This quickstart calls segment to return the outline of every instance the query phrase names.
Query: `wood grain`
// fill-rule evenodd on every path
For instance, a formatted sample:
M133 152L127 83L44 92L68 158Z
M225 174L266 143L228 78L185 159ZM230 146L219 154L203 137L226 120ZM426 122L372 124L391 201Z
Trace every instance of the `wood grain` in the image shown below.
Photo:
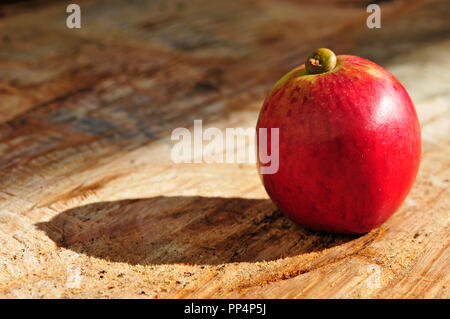
M329 0L313 4L309 1L130 1L82 0L82 29L70 30L65 27L65 6L57 1L33 1L34 5L8 4L0 7L0 297L15 298L212 298L450 298L449 214L450 156L450 82L449 73L450 29L448 1L394 1L382 3L382 28L370 30L365 27L365 2ZM266 195L253 164L175 164L170 160L171 132L175 127L192 127L194 119L202 119L205 127L253 127L264 96L279 76L300 63L316 47L330 47L336 52L364 56L386 67L406 86L416 106L422 126L423 148L422 163L415 186L399 211L379 228L361 236L342 236L313 232L294 225L277 210Z

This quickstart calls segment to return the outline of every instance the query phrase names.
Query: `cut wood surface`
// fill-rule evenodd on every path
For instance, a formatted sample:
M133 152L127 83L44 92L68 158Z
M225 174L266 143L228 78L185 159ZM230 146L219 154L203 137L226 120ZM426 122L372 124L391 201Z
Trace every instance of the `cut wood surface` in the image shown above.
M450 102L450 35L450 1L382 1L382 29L367 29L367 1L207 1L107 1L81 0L82 29L67 29L65 1L36 1L0 6L0 297L13 298L213 298L449 298L450 268ZM203 120L203 127L254 127L260 106L269 89L284 73L300 63L317 47L329 47L339 54L355 54L374 61L391 71L405 86L414 101L422 127L423 151L420 170L414 187L399 211L380 227L362 236L345 236L314 232L296 226L276 209L264 191L254 164L210 164L204 163L176 164L171 161L171 131L178 127L192 128L195 119Z

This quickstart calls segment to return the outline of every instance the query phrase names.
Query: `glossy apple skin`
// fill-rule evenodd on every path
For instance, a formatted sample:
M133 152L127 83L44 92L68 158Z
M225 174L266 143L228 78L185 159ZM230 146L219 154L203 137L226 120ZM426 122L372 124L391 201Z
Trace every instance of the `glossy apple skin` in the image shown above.
M260 175L266 190L272 200L284 214L300 225L311 229L336 233L365 233L383 223L398 209L411 189L419 168L421 153L421 141L420 126L414 106L406 90L393 75L377 64L357 56L339 55L335 69L330 72L312 75L307 74L303 65L287 73L274 87L265 100L258 119L257 128L275 128L279 128L279 170L274 174ZM269 133L267 149L271 150ZM258 157L258 171L261 165ZM260 142L258 137L258 150Z

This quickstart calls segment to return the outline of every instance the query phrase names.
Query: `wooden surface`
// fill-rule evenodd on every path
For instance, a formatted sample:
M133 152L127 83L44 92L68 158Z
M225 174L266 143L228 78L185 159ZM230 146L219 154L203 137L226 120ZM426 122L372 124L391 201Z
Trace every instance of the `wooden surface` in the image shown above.
M65 1L46 1L0 6L0 296L10 298L130 297L134 298L227 297L300 298L449 298L450 264L449 234L450 136L450 29L448 1L394 1L382 3L382 28L370 30L365 26L367 2L350 1L144 1L79 1L82 11L82 29L70 30L65 27ZM406 87L415 103L422 126L423 152L421 167L415 186L400 210L381 227L363 236L340 236L313 232L296 226L277 211L265 193L253 164L175 164L170 161L171 131L177 127L192 127L194 119L203 119L205 127L253 127L264 96L279 77L303 61L313 48L326 46L338 53L357 54L387 67Z

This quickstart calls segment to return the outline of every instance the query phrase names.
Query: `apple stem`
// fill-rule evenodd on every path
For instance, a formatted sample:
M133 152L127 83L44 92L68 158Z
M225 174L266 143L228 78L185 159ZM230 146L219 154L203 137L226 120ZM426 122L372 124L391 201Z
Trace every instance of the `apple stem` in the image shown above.
M332 70L336 67L337 60L336 56L334 52L326 48L319 48L310 55L305 63L305 67L308 73L313 74L318 74L327 72Z

